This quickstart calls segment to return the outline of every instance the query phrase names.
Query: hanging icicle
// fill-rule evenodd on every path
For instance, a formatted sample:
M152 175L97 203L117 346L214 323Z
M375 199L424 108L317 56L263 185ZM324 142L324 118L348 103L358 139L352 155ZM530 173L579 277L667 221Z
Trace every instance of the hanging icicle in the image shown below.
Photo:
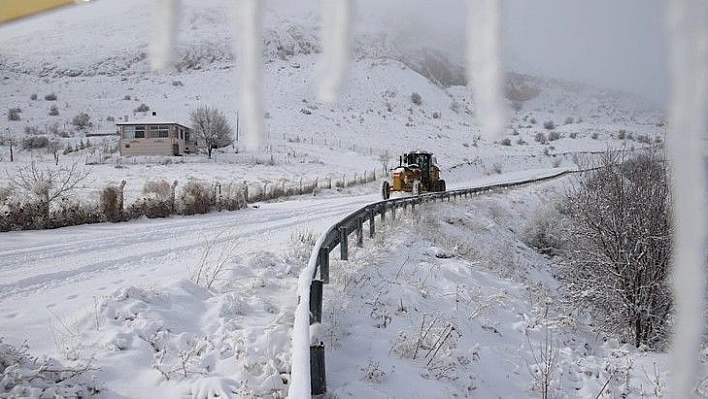
M319 98L325 102L335 102L343 86L347 75L349 62L351 5L349 0L323 0L322 7L322 15L323 25L322 30L323 52L318 66L319 78Z
M154 18L156 30L149 32L154 35L151 44L151 53L150 62L152 70L162 70L169 66L172 60L172 56L176 35L177 19L179 15L180 7L180 0L156 0L156 14Z
M241 136L247 151L255 151L263 149L266 141L264 137L263 128L262 85L262 73L263 59L261 45L261 2L257 0L243 0L234 4L234 17L232 21L235 29L238 33L236 46L237 60L240 85L240 98L239 119Z
M502 89L503 78L501 68L500 44L501 40L501 0L469 0L469 16L467 24L468 36L467 63L468 84L470 85L477 119L481 122L482 133L489 141L501 136L504 123L504 113Z
M672 168L674 205L673 215L675 232L673 261L675 302L677 319L673 341L674 359L671 393L674 398L691 398L696 383L700 346L704 323L701 316L704 312L705 278L705 227L706 176L703 149L706 130L706 110L708 106L708 1L678 0L668 3L668 14L670 53L671 95L669 108L667 145Z

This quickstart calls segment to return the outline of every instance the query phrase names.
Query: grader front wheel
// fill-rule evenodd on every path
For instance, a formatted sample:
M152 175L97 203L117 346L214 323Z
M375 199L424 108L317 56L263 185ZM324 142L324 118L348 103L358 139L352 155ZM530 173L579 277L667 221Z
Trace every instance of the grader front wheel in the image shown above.
M382 197L384 200L388 200L390 197L391 188L390 190L390 184L387 180L382 183L381 190Z

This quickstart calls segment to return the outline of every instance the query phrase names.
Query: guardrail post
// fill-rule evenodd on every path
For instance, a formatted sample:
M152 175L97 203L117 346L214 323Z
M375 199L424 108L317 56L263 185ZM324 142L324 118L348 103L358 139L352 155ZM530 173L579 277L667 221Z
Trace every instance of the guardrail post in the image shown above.
M340 237L340 241L341 259L344 260L348 260L348 232L346 227L340 227L339 230Z
M381 220L382 222L385 221L386 207L386 205L383 205L382 208L381 213L380 211L381 215Z
M357 246L359 247L363 247L363 218L358 216L357 221Z
M329 284L329 247L325 247L320 249L319 256L320 274L320 278L324 284Z
M321 323L322 311L323 282L320 280L314 280L311 282L310 293L310 324Z
M321 341L319 345L310 345L310 362L311 384L311 395L321 395L326 393L326 381L325 358L324 344Z
M369 213L369 236L370 238L374 238L375 234L375 210L371 209Z
M391 210L392 220L394 220L395 222L396 216L396 211L397 207L395 206L393 206Z

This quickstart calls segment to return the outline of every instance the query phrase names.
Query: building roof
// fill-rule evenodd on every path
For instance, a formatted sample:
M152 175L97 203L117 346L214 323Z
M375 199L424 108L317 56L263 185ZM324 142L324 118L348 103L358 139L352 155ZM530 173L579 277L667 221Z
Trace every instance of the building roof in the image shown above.
M158 125L175 124L183 126L188 128L190 127L182 123L174 120L170 120L154 115L146 116L132 120L124 121L120 122L116 122L116 125L137 125L141 124L148 125Z

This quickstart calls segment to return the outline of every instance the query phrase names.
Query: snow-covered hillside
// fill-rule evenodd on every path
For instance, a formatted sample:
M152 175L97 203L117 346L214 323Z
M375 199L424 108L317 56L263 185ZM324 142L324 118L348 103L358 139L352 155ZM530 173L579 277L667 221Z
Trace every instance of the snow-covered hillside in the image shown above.
M341 99L328 105L316 99L317 65L321 48L316 6L289 7L283 2L271 2L264 15L263 101L267 151L246 154L237 146L219 150L213 160L196 154L178 158L128 158L111 151L115 142L60 156L59 163L86 162L91 178L79 188L77 197L94 202L101 187L127 180L127 202L139 198L144 182L157 180L243 182L253 185L360 176L376 170L378 182L270 203L253 204L246 210L208 215L0 234L0 354L19 366L4 368L0 396L37 396L42 384L60 380L58 395L95 393L101 397L285 397L290 379L290 341L297 277L318 234L352 210L377 199L383 163L393 166L401 152L421 148L435 153L450 188L499 181L506 173L555 168L573 168L586 163L585 154L664 142L664 115L628 94L556 79L510 73L507 89L507 125L501 138L483 139L468 88L459 84L459 56L398 44L399 35L383 30L357 30L352 63ZM571 319L557 296L551 260L527 248L520 236L536 212L563 191L566 180L475 199L427 205L390 222L348 261L332 260L333 282L325 288L325 320L321 337L327 346L328 385L333 397L536 397L539 391L539 351L548 337L557 351L555 374L548 380L556 397L658 397L665 393L667 370L664 354L646 353L594 333L586 321ZM64 146L85 140L85 133L115 131L115 123L144 116L135 110L143 103L160 115L189 125L189 112L201 105L216 107L235 123L238 113L240 59L236 59L227 2L212 0L183 2L173 64L164 71L150 71L152 4L141 0L100 0L0 26L0 135L22 136L27 129L68 137L56 137ZM0 187L31 161L50 168L54 160L46 152L15 150L15 162L9 162L9 146L0 145ZM83 132L71 125L74 115L88 113L94 126ZM65 371L34 379L28 378L41 364ZM37 390L5 393L17 383ZM7 111L19 107L19 120L8 120ZM219 276L209 285L203 279L220 268ZM50 355L54 360L31 360L35 356ZM78 369L80 377L64 378ZM48 115L54 105L59 115Z

